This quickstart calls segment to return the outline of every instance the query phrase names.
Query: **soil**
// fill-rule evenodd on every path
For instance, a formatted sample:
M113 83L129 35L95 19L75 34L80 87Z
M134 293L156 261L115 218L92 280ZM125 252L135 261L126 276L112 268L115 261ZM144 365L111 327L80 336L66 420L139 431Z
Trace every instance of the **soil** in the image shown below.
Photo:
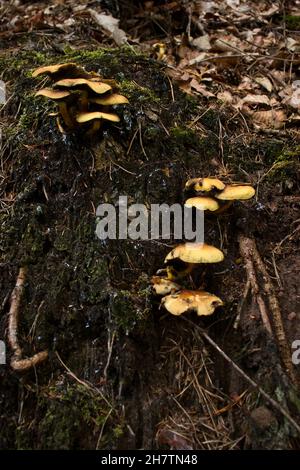
M205 329L213 340L252 378L297 420L300 411L299 390L286 376L275 341L267 336L251 291L244 303L238 328L233 327L245 287L247 275L238 244L238 233L244 233L254 239L274 284L291 350L293 341L300 338L298 230L299 218L299 145L288 132L274 133L247 131L240 115L230 114L217 104L207 111L206 98L191 98L171 85L163 65L138 53L131 47L116 49L71 49L60 52L49 49L35 51L23 49L0 55L1 77L6 83L9 99L2 112L0 284L1 325L0 338L6 340L10 295L15 285L20 266L28 266L28 273L21 305L18 335L24 357L46 349L50 353L47 361L24 373L13 371L9 365L11 350L7 350L7 364L0 367L0 449L259 449L263 448L288 449L300 447L298 432L207 343L195 325ZM130 202L149 204L184 202L184 182L190 177L213 174L226 181L246 181L256 186L257 195L254 200L236 204L220 216L207 216L205 222L206 242L222 248L226 255L224 262L197 270L183 282L190 287L201 286L221 297L225 305L204 321L191 312L186 320L172 316L159 307L159 299L152 294L150 278L161 267L171 244L158 241L113 240L102 243L95 235L96 220L95 209L102 202L117 203L119 195L127 195ZM48 115L53 105L32 96L44 81L32 78L31 71L42 64L74 61L109 78L115 78L131 104L120 110L121 123L106 126L99 139L88 141L78 134L63 136Z

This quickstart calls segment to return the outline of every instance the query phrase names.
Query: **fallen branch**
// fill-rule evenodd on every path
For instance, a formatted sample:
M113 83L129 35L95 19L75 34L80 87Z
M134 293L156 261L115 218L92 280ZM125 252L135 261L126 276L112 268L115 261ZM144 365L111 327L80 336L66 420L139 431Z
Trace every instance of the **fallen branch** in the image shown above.
M193 328L197 330L219 353L232 367L234 369L254 388L272 405L272 407L282 414L289 422L298 432L300 435L300 427L298 423L292 418L287 410L281 406L282 405L275 400L269 395L265 392L263 388L252 379L231 359L214 341L203 329L190 320L184 317L179 317L191 324Z
M279 304L275 294L275 290L270 277L262 260L258 251L254 240L241 234L239 234L239 242L240 252L244 260L248 279L251 285L253 293L255 294L257 303L260 311L263 323L267 330L272 336L272 327L274 331L274 335L277 343L282 363L291 381L296 385L298 381L295 374L291 358L291 354L286 336ZM259 287L256 270L262 279ZM267 300L268 308L263 297L260 292L264 293ZM270 315L272 319L272 326L269 317Z
M37 365L48 357L48 351L43 351L38 353L29 358L22 359L22 350L18 341L18 328L19 310L21 299L24 289L24 285L26 277L27 271L26 267L21 267L17 279L16 284L11 295L11 301L9 313L8 332L8 341L13 352L13 355L11 359L11 366L14 370L21 371L27 370Z

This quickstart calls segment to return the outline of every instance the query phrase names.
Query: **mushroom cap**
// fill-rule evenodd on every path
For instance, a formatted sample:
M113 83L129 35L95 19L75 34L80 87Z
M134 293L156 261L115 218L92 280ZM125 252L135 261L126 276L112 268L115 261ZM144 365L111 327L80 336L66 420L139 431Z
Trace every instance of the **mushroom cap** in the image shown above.
M87 113L82 113L77 115L75 120L79 123L85 123L93 120L100 119L106 120L114 122L119 122L120 120L119 116L115 114L100 112L85 112Z
M219 297L204 291L199 291L183 290L177 293L171 294L164 297L161 301L161 303L172 315L179 316L189 310L195 310L198 316L204 316L211 315L217 307L224 305L222 301Z
M160 277L161 276L153 276L151 280L152 285L154 290L157 295L162 295L164 296L173 292L180 290L180 286L169 279Z
M215 211L219 209L219 205L217 201L211 197L199 196L200 197L195 197L187 199L184 205L187 207L194 207L199 210L204 210Z
M92 98L90 101L97 104L102 105L112 105L125 104L129 103L128 99L125 96L117 94L112 94L108 96L103 98Z
M97 81L90 80L83 78L71 78L69 79L64 79L57 81L54 85L54 87L73 88L80 87L84 86L90 88L94 93L101 94L105 93L110 90L111 90L112 87L108 84Z
M178 258L183 261L189 263L214 263L223 261L224 255L222 251L215 247L206 244L198 243L185 243L177 246L167 255L165 259L165 263Z
M79 76L79 75L84 76L88 76L89 74L80 66L75 63L65 63L61 64L58 64L40 67L33 71L32 76L36 77L42 74L46 74L50 76L54 76L62 73Z
M186 189L193 189L196 191L201 191L208 192L214 189L221 190L225 189L225 184L217 178L212 178L208 177L206 178L194 178L187 181L185 185Z
M54 90L47 88L45 88L40 90L34 95L37 96L43 96L53 100L60 100L65 98L71 95L70 92L62 90Z
M217 199L222 200L229 200L227 201L236 200L244 200L252 198L255 194L255 190L252 186L248 185L236 184L232 184L234 185L227 185L224 190L215 196Z

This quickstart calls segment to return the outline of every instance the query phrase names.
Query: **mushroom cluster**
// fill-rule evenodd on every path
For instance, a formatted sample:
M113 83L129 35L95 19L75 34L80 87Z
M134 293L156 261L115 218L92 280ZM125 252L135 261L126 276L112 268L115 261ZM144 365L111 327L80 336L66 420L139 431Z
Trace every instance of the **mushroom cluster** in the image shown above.
M207 177L208 178L194 178L187 181L185 187L186 191L193 191L196 195L187 199L185 203L185 207L194 207L199 210L207 210L219 213L230 206L235 200L246 200L252 198L255 194L255 190L251 185L243 183L235 183L226 185L220 179Z
M187 290L182 288L176 281L180 278L184 277L200 264L218 263L224 260L224 255L222 251L215 247L202 243L183 243L172 249L165 259L165 268L158 271L152 278L151 282L156 295L163 296L161 300L161 304L167 311L173 315L178 316L188 311L195 310L198 316L212 315L216 308L223 305L222 300L213 294L202 290ZM200 210L209 210L217 213L225 209L235 200L242 200L249 199L254 196L255 192L254 188L250 185L241 183L236 183L225 185L220 179L207 177L208 178L196 178L188 180L185 187L187 191L193 191L197 195L186 200L185 205L188 207L194 207Z
M104 79L99 75L94 72L88 72L82 67L74 63L66 63L49 66L41 67L33 72L32 76L35 77L45 74L52 80L52 88L44 88L38 91L35 96L42 96L57 102L58 113L50 113L56 117L56 121L59 129L62 133L73 131L80 128L88 135L92 135L101 128L103 121L120 122L119 116L109 110L111 106L116 105L127 104L128 101L126 97L117 93L117 86L115 80Z
M214 263L221 262L224 258L223 252L216 247L200 243L184 243L175 247L166 257L164 262L167 267L163 270L159 270L157 274L163 274L163 278L157 275L152 277L152 283L154 291L158 295L162 295L161 305L172 314L177 316L190 310L196 311L199 316L212 314L217 307L223 305L222 300L216 296L207 292L199 290L194 291L182 289L180 285L174 282L174 279L185 276L196 266L200 264Z

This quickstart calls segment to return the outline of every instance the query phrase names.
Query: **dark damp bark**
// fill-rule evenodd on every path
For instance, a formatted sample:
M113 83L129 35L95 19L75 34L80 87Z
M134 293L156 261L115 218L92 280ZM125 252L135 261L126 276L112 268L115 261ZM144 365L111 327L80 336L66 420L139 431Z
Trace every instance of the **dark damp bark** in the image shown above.
M205 273L196 270L194 282L221 297L225 303L224 308L203 322L189 316L208 328L215 341L271 394L295 414L299 408L298 392L293 390L280 368L277 349L267 339L256 312L248 311L237 332L232 327L246 279L237 244L237 231L242 230L255 237L262 256L270 257L272 250L288 233L299 203L291 198L297 187L299 167L294 159L299 149L286 138L255 134L244 140L231 138L242 126L240 118L229 115L216 105L207 111L208 104L186 96L175 88L173 102L170 85L162 66L127 49L119 51L75 51L63 57L118 81L121 92L129 98L130 105L119 111L121 122L117 125L106 125L99 141L89 142L79 135L61 136L49 114L52 105L32 98L39 81L31 78L30 71L38 65L62 61L61 57L39 53L20 53L11 60L0 59L11 98L4 111L2 158L4 173L2 188L6 203L1 213L1 339L5 337L10 294L14 286L20 266L27 266L28 272L20 310L19 339L25 355L48 349L50 358L34 370L21 374L11 371L9 364L0 367L2 390L0 397L0 448L37 449L154 448L160 445L155 439L159 424L173 414L178 365L172 353L166 357L161 355L171 339L191 350L199 346L191 328L158 309L160 303L151 293L150 278L163 264L163 260L170 248L164 244L150 241L99 241L95 235L95 208L102 202L117 203L119 195L127 195L130 203L182 203L184 183L190 177L216 174L228 180L257 182L263 175L258 200L235 206L219 219L206 217L206 242L219 246L222 241L226 256L224 263L210 266ZM278 414L258 429L250 415L252 410L267 404L254 392L242 410L233 413L234 428L230 432L233 437L248 436L239 446L288 448L294 433ZM283 287L278 291L290 340L296 339L296 331L289 325L288 314L298 309L295 257L295 245L292 239L285 246L285 256L280 262ZM241 394L247 386L214 351L206 346L210 369L215 385L228 394ZM294 291L287 304L284 287L289 275ZM196 397L184 404L189 412L194 408ZM226 130L220 151L220 124ZM198 126L191 125L196 118Z

